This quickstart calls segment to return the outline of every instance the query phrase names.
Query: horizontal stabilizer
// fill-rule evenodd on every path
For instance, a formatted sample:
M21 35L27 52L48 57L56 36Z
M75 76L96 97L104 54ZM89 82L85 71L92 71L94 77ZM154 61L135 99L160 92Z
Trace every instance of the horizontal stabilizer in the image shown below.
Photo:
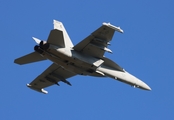
M31 53L21 57L14 60L14 63L21 65L30 63L34 62L43 61L41 60L46 60L46 58L41 56L40 54L36 52L33 52Z

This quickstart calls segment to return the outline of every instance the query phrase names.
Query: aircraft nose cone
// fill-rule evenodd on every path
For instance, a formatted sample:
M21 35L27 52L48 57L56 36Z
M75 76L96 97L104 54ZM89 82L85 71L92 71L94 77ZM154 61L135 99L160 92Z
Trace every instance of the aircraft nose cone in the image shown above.
M131 79L133 84L134 82L134 87L135 87L145 90L151 91L151 88L144 82L136 77L132 75L127 72L126 73L128 77L129 75L129 78L132 78L128 80L130 81ZM136 82L135 83L135 81L136 81Z
M147 84L147 90L151 91L152 90Z
M152 91L150 90L152 90L147 84L140 80L142 82L139 82L139 88L146 90Z
M145 90L147 90L151 91L151 88L146 84L143 86Z

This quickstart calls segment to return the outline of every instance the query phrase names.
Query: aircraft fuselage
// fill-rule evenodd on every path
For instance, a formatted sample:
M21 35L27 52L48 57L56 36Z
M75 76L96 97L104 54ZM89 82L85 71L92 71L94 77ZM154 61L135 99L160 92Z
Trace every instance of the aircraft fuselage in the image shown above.
M50 32L47 41L43 41L38 38L32 37L37 44L34 48L35 51L18 58L14 60L14 63L21 65L45 60L50 59L53 63L45 70L30 83L26 86L39 92L46 94L49 92L43 89L53 85L58 85L59 87L59 82L63 82L71 86L71 83L67 79L77 75L86 75L98 77L109 77L119 81L141 89L148 90L152 90L149 86L141 80L127 72L116 63L110 59L104 56L105 52L113 53L111 52L113 51L108 48L115 32L115 31L123 33L123 30L119 27L113 25L109 23L103 23L102 26L97 29L85 38L80 42L74 46L62 22L53 19L54 28Z
M80 75L87 75L101 77L110 77L114 79L128 84L132 86L146 90L151 90L151 88L149 86L139 79L122 69L114 62L110 65L105 62L102 58L96 58L92 56L85 54L83 54L79 52L72 49L71 50L66 48L59 48L58 46L52 45L48 44L50 45L45 45L46 47L45 48L41 46L39 49L40 50L36 49L34 50L37 51L41 50L43 52L39 52L40 54L53 62L59 65L60 65L67 70L72 72L72 71ZM112 67L114 66L118 66L118 68L116 67ZM107 58L109 61L110 62L111 60Z

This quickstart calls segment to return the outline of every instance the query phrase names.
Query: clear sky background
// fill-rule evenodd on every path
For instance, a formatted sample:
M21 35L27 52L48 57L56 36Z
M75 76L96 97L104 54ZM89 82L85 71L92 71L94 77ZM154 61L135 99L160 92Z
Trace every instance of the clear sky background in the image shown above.
M0 120L56 120L174 120L174 115L174 41L174 0L89 0L85 1L75 0L49 0L32 0L28 1L18 0L13 1L6 0L0 2L0 49L0 55L1 67L0 72L1 76L0 83ZM141 79L151 87L153 91L146 91L134 88L126 84L124 84L110 78L101 78L78 76L69 79L72 85L72 87L60 82L60 87L55 85L45 89L49 92L47 95L36 92L26 87L26 84L29 83L46 69L52 63L49 61L40 62L21 66L13 63L14 59L24 55L33 51L33 48L36 44L31 37L37 37L43 40L46 40L51 29L53 29L53 19L62 21L75 45L103 24L103 22L109 22L124 29L124 35L116 32L109 47L113 52L113 54L106 53L105 55L116 62L126 70Z

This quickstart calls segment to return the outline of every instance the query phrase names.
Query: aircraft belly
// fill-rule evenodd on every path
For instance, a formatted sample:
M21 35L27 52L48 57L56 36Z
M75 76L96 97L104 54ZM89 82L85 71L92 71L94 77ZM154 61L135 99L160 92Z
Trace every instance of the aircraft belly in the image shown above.
M54 55L62 59L66 59L64 60L71 58L72 56L71 52L65 48L59 48L57 49L48 49L47 52L49 52L49 53Z
M41 54L45 57L55 63L61 66L67 70L74 73L82 75L87 75L91 74L87 72L90 72L87 70L90 70L91 65L82 61L73 58L73 59L66 56L64 56L61 54L57 52L55 53L57 54L53 54L56 52L53 52L53 50L49 52L45 51Z
M73 51L72 53L72 57L67 56L62 54L63 53L58 52L56 50L52 50L48 51L51 52L49 56L47 54L47 58L56 63L62 66L68 70L81 75L86 75L98 77L106 77L98 72L96 72L97 67L103 63L104 61L100 59L95 58L90 56L80 54L77 52Z
M43 56L55 63L61 66L67 70L74 73L80 74L81 72L81 70L76 68L76 67L69 63L66 63L68 62L61 59L61 58L55 55L44 51L42 54Z

